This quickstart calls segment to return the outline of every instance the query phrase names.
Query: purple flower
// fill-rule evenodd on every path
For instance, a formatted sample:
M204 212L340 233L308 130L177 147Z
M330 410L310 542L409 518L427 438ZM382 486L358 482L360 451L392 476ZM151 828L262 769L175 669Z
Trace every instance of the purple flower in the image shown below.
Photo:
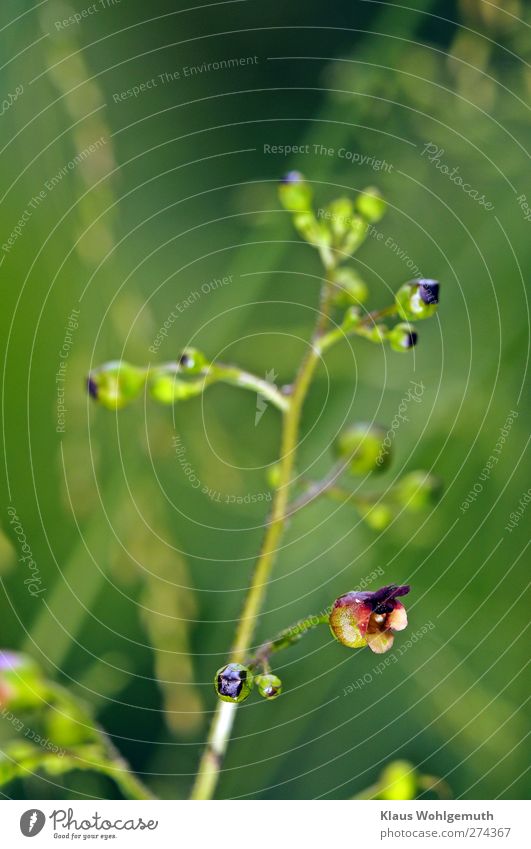
M304 179L303 175L298 170L293 170L288 172L282 177L281 182L285 184L296 184L302 182Z

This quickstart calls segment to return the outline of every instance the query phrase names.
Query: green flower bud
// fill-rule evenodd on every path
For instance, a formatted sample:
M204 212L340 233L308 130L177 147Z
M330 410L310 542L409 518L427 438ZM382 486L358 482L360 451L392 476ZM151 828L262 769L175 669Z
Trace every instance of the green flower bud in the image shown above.
M229 663L218 670L215 677L214 682L217 695L223 701L238 703L243 702L249 695L253 686L253 676L250 670L242 664L236 663Z
M347 331L353 328L358 325L361 319L360 311L355 307L350 307L344 315L341 327L342 327L343 331Z
M280 202L285 209L289 211L297 211L297 212L310 210L313 196L313 192L301 173L297 171L290 171L283 177L278 190Z
M339 268L334 273L332 280L334 285L333 296L333 304L338 307L342 308L346 308L355 303L363 303L367 300L368 294L368 288L357 272L349 268Z
M392 520L393 516L392 510L386 504L380 503L363 512L362 516L365 523L375 531L381 531L388 527Z
M325 224L318 221L312 212L297 212L292 220L295 228L302 238L311 244L317 247L326 246L330 246L332 241L330 232Z
M330 224L331 231L337 239L341 239L349 229L351 220L353 215L353 204L349 198L339 198L329 204L327 211L326 219Z
M206 371L209 367L210 363L203 353L194 348L189 347L184 349L178 362L179 371L191 375L197 375Z
M282 681L275 675L270 673L268 674L263 674L255 676L255 682L258 688L259 693L264 699L273 700L279 697L282 691Z
M429 318L436 312L439 301L439 285L438 281L430 279L416 279L404 284L400 288L396 294L396 302L399 314L403 318L407 320L417 320Z
M390 343L392 349L399 352L405 352L417 345L418 335L413 326L408 323L400 323L387 332L387 338Z
M344 237L341 247L342 251L347 254L353 254L362 243L366 237L368 230L368 224L362 217L355 215L350 220L350 226Z
M372 223L379 221L384 215L387 209L387 204L379 190L374 187L368 187L361 192L356 201L356 209L365 219Z
M121 409L140 396L146 380L146 370L131 365L122 361L115 361L104 364L90 373L87 380L87 386L90 396L96 400L103 406L111 410Z
M154 369L149 376L148 386L150 394L155 401L164 404L171 404L176 402L188 400L202 394L205 388L205 380L202 378L192 381L183 380L179 378L180 365L176 364L167 364L167 365Z
M389 764L383 771L378 783L381 789L378 795L380 799L392 801L407 800L411 800L415 799L418 788L418 773L410 762L403 760L397 760Z
M442 492L442 482L436 477L422 470L417 470L409 473L400 479L394 489L395 496L407 509L413 512L417 512L437 502Z
M56 709L47 710L45 721L46 735L58 746L64 748L72 748L79 745L96 742L99 738L95 729L90 727L87 715L73 704L61 705Z
M355 475L362 475L375 471L380 471L386 468L390 461L391 453L385 449L383 444L386 436L386 429L376 424L356 423L341 433L334 442L334 452L340 458L349 459L349 471Z

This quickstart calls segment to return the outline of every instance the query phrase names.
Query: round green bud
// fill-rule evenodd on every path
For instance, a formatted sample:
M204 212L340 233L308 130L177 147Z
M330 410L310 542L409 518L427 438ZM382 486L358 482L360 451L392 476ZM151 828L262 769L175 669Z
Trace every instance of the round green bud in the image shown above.
M411 349L417 344L418 338L418 334L412 325L405 323L400 323L387 332L387 338L392 349L399 352L405 352Z
M400 479L394 489L395 495L398 501L404 505L407 509L413 512L417 512L436 503L439 499L442 493L442 483L440 479L422 470L417 470L409 473Z
M415 799L418 788L418 774L414 766L410 762L403 760L398 760L390 763L383 771L378 782L380 788L379 798L383 800L395 801Z
M278 191L281 204L286 210L299 212L310 210L313 196L313 192L301 173L297 171L290 171L285 175L280 183Z
M197 375L202 373L207 370L210 365L210 363L203 353L194 348L189 347L184 349L178 363L180 373L181 372L192 375Z
M392 520L393 516L392 510L385 504L381 503L373 506L365 512L363 512L363 519L370 528L376 531L381 531L388 527Z
M282 691L282 683L280 678L273 674L269 673L255 676L255 682L258 688L259 693L264 699L273 700L279 697Z
M367 300L368 294L368 287L356 271L349 268L339 268L334 273L332 280L334 285L333 292L333 304L338 307L345 308L357 303L363 303Z
M375 471L380 471L388 467L391 457L391 452L383 445L386 437L386 430L378 424L356 423L345 430L338 436L334 443L334 450L337 457L349 460L349 470L351 474L362 475Z
M139 397L145 384L146 376L146 370L131 365L122 361L112 361L92 371L87 378L87 386L90 396L106 408L112 410L122 409L132 401Z
M353 328L360 323L361 319L361 315L359 309L356 307L352 306L348 308L343 317L342 325L342 329L345 331L349 330Z
M267 468L266 473L266 478L269 485L272 489L277 489L281 481L281 465L278 463L272 465Z
M436 280L420 278L409 282L400 287L395 297L398 310L401 317L407 320L417 320L429 318L436 312L439 301L439 284Z
M356 209L367 221L374 223L380 220L384 215L387 209L387 204L379 190L374 187L366 187L359 195L356 201Z
M249 695L253 686L253 676L250 670L244 665L237 663L229 663L218 670L215 677L214 682L217 695L223 701L237 703L243 702Z
M341 239L348 230L353 214L353 205L351 199L342 197L331 202L325 212L324 218L329 224L331 230L336 238Z

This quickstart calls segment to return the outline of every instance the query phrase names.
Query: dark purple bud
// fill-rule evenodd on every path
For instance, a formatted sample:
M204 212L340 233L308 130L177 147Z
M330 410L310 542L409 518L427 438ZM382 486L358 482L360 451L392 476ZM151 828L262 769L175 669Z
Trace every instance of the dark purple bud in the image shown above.
M424 303L430 305L439 303L439 282L435 280L427 279L418 280L419 286L419 295Z
M219 698L223 701L239 703L244 701L249 695L253 687L254 679L250 669L239 663L229 663L217 671L214 682L216 691Z

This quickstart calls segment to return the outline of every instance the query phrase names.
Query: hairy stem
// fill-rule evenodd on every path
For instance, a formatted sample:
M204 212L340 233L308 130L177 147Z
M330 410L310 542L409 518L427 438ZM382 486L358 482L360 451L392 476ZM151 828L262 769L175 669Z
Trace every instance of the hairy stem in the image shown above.
M312 615L290 627L284 630L273 639L263 644L258 650L255 655L251 657L246 661L246 665L252 669L262 666L267 666L269 659L272 655L289 647L300 640L305 634L322 624L328 624L329 620L329 610L317 615Z
M288 516L287 510L292 482L302 408L313 376L321 355L318 343L327 326L330 307L330 285L327 278L323 284L321 292L320 313L311 339L309 348L303 360L292 388L288 406L284 413L281 443L281 454L278 486L276 490L270 516L238 624L230 658L231 662L243 662L249 650L264 599L275 558ZM216 789L236 712L236 704L220 702L214 714L210 731L191 795L192 799L211 799ZM327 272L332 271L333 263L328 262Z

